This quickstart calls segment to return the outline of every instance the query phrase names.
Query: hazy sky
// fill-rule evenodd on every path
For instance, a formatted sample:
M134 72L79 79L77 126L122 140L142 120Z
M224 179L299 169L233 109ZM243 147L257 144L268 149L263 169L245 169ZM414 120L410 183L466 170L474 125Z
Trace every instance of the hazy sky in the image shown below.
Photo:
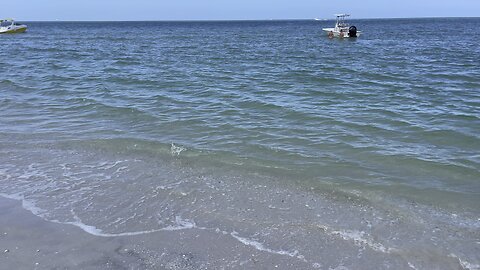
M0 12L0 18L14 18L18 20L171 20L204 20L273 19L332 18L333 13L349 13L355 18L423 17L480 17L480 0L365 0L361 1L355 0L173 0L167 1L161 0L27 0L19 1L2 1Z

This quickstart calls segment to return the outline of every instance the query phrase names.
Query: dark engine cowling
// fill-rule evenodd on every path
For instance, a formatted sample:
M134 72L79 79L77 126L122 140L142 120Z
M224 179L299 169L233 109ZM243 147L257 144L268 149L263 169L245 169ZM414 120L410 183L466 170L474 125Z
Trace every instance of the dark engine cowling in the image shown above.
M349 27L349 37L357 37L357 30L356 26L353 26L353 25Z

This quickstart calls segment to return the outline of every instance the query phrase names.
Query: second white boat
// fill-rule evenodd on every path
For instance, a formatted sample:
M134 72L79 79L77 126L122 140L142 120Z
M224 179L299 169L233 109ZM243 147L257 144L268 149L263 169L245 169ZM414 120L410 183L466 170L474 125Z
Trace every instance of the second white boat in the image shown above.
M349 25L347 21L346 22L346 18L350 16L349 14L336 14L337 20L336 18L336 23L334 28L323 28L323 29L327 34L329 38L335 38L333 37L342 38L355 38L360 36L362 31L358 31L357 27L353 25Z

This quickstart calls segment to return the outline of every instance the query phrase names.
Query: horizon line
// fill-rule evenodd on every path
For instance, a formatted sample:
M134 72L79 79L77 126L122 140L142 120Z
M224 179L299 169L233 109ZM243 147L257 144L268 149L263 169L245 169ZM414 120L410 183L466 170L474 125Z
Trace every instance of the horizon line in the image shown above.
M35 22L231 22L254 21L302 21L319 20L323 21L334 20L336 19L332 17L330 18L286 18L264 19L155 19L121 20L61 20L57 19L51 20L16 20L14 21ZM423 19L446 18L480 18L480 16L427 16L423 17L379 17L357 18L352 18L348 20L370 20L393 19Z

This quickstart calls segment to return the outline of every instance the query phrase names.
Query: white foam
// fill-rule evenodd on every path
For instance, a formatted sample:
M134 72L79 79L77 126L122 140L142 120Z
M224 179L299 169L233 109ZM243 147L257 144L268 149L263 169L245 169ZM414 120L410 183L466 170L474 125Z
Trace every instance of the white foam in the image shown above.
M449 257L457 259L462 268L462 269L469 270L480 270L480 265L471 263L467 261L463 260L456 255L452 253L448 255L450 256Z
M233 231L235 232L230 233L230 235L245 245L254 247L256 249L260 251L264 251L269 253L281 255L286 255L292 257L297 257L297 258L301 256L297 250L291 251L277 250L273 250L264 246L263 244L257 241L239 236L237 232Z
M414 266L416 265L414 265L410 262L408 262L408 266L413 269L416 270L417 270L419 269Z
M119 167L118 167L114 173L115 174L122 173L120 172L124 171L128 170L128 166L121 166Z
M52 222L63 224L72 225L78 227L84 231L92 235L102 237L112 237L131 236L135 236L153 233L163 231L163 229L159 229L142 231L129 232L117 233L105 233L101 230L93 226L84 224L85 223L77 222L62 222L54 220Z
M284 211L290 211L291 209L290 207L286 208L284 208L276 207L272 205L268 205L269 210L270 209Z
M340 231L333 231L330 233L334 235L338 235L341 237L345 240L353 240L354 244L358 246L362 247L366 246L376 251L378 251L384 253L390 253L395 249L385 247L385 246L379 243L375 242L371 239L370 238L365 236L365 232L361 231L350 230L342 230Z
M350 269L343 265L339 265L334 268L331 268L330 266L329 270L348 270Z
M94 165L84 165L85 168L100 169L105 170L109 170L114 168L118 165L127 161L128 160L117 160L119 161L111 162L104 162Z
M30 212L35 215L43 218L43 216L46 211L38 207L37 207L35 203L31 201L25 200L23 195L20 194L22 193L10 194L0 193L0 196L10 199L17 200L22 202L22 207Z
M16 200L21 200L19 201L23 200L23 196L18 193L16 194L10 194L0 193L0 196L4 197L4 198Z
M198 228L194 221L189 220L181 218L180 216L176 216L175 220L175 224L164 228L154 229L150 230L129 232L117 233L106 233L102 230L94 226L85 224L78 216L73 213L73 217L75 221L66 221L54 220L46 218L45 215L46 211L36 206L34 202L25 199L23 195L17 194L8 194L0 193L0 196L10 199L17 200L22 202L22 206L25 210L29 211L36 216L40 217L46 221L56 223L58 224L71 225L75 226L81 229L87 233L95 236L104 237L136 236L164 231L174 231ZM198 229L204 229L203 227Z
M184 181L180 181L178 182L170 183L166 185L160 185L155 188L155 190L169 190L177 188L177 187L183 183L184 183Z
M168 231L175 231L179 230L192 229L197 228L197 227L194 221L183 219L179 216L176 216L175 221L175 225L173 226L169 226L161 230Z
M321 228L324 232L330 235L340 236L343 240L352 241L353 239L354 244L360 247L368 247L373 250L384 253L390 253L396 250L393 248L386 247L382 244L374 241L363 231L349 230L333 230L327 226L323 225L317 225L317 227Z
M193 221L185 220L178 216L176 217L176 221L175 225L170 226L163 228L141 231L128 232L118 233L106 233L99 229L94 226L88 225L84 223L76 216L74 216L75 221L71 222L67 222L52 220L50 221L56 223L72 225L78 227L84 231L92 235L102 237L114 237L131 236L135 236L148 234L165 231L176 231L181 230L192 229L197 228Z
M181 152L185 151L187 149L181 146L176 146L173 142L171 145L171 155L174 156L179 156Z

